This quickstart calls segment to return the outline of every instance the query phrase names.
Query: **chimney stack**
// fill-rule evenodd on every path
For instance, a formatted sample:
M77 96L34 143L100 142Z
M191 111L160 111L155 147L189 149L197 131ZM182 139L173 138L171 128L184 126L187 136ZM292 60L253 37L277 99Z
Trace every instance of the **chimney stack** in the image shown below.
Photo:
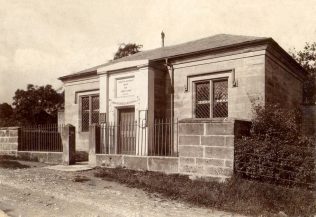
M162 47L164 47L164 41L165 35L163 31L161 33Z

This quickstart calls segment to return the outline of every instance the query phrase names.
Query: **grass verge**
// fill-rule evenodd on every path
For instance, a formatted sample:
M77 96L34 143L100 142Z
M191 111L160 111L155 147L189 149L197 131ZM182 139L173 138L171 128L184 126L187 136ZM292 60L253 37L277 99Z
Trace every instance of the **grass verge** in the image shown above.
M4 155L0 155L0 168L11 169L18 169L29 168L29 166L27 165L22 164L19 162L18 162L16 157L12 156Z
M171 199L178 199L193 204L226 211L239 213L254 216L277 216L281 212L285 213L290 216L313 216L316 212L316 207L313 192L295 188L291 189L279 186L240 179L235 177L230 179L223 183L213 182L207 182L199 180L192 180L183 175L167 175L162 173L145 171L134 171L121 168L96 168L95 176L111 181L116 181L125 184L130 187L140 188L152 193L160 193L161 195Z
M91 180L87 177L85 176L76 175L72 180L74 182L80 182L81 183L82 182L86 182Z

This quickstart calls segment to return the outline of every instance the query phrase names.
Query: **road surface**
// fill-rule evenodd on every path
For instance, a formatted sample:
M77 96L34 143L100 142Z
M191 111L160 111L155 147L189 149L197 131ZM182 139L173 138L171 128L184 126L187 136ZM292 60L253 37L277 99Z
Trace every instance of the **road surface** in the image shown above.
M4 211L8 216L34 217L41 216L45 216L98 217L104 216L123 217L143 217L147 216L156 217L168 216L173 217L200 217L204 216L213 217L221 217L240 216L219 211L198 207L192 206L182 202L166 199L157 194L150 194L138 189L130 188L115 182L109 182L93 176L93 171L71 172L56 171L47 169L44 164L27 162L20 162L32 166L26 169L6 169L0 168L0 210ZM74 182L75 176L88 177L90 180L83 182Z

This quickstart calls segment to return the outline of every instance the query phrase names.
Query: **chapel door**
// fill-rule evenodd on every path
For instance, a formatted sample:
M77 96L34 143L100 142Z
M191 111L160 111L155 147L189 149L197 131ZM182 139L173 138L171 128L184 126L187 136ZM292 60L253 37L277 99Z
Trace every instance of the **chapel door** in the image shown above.
M136 154L136 130L135 113L135 109L133 108L123 108L118 110L118 153L121 154L128 154L132 155Z

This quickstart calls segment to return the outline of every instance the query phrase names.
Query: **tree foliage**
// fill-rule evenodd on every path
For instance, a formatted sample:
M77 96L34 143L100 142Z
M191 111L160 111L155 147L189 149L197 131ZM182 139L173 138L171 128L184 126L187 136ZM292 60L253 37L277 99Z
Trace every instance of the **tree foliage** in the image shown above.
M307 79L304 83L304 100L306 104L315 104L316 102L316 42L312 42L314 43L306 43L302 51L296 51L295 49L291 51L290 52L292 56L308 73Z
M4 103L0 104L0 127L2 127L13 126L15 123L13 116L14 112L12 106L7 103Z
M15 93L13 105L15 106L14 111L14 116L18 123L22 125L37 124L53 123L57 121L57 113L58 109L62 107L64 99L63 94L58 93L53 89L51 85L41 86L36 86L29 84L25 90L18 89Z
M122 43L119 47L114 56L114 60L117 59L128 56L132 55L141 51L139 50L144 46L134 43L130 43L126 44Z

